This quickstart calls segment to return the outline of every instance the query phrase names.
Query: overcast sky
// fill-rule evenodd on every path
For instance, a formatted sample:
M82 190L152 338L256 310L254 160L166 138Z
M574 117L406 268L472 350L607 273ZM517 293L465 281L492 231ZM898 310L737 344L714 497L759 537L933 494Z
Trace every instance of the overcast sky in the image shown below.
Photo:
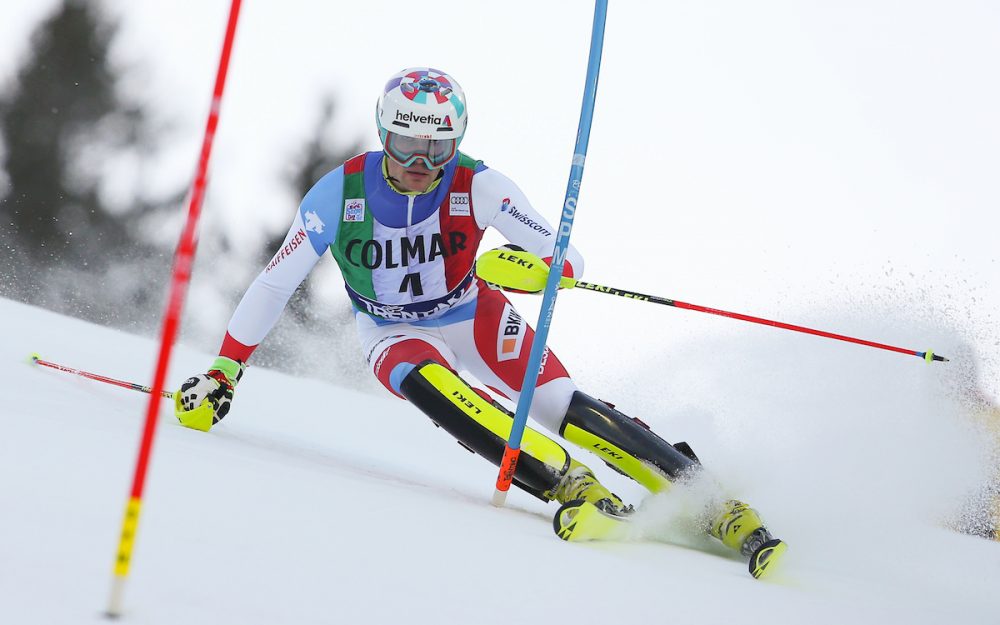
M824 327L824 301L856 296L928 306L948 297L984 349L997 339L1000 267L997 173L1000 169L1000 83L995 79L1000 8L995 2L738 2L647 2L611 0L594 124L573 239L587 257L589 279L693 302ZM280 179L285 160L301 148L315 124L323 93L339 97L336 133L346 142L361 138L369 150L377 147L372 108L386 77L406 66L430 65L451 73L466 89L471 121L462 149L515 179L545 216L557 221L569 171L582 94L593 9L592 2L474 2L446 7L408 2L331 3L297 0L278 3L248 0L244 4L215 150L203 228L233 228L247 245L260 242L263 225L285 228L298 204ZM157 2L110 0L104 4L123 23L115 58L130 70L125 87L176 130L155 168L141 173L144 184L166 189L189 179L196 159L229 5L228 0ZM557 315L554 340L604 324L608 338L635 341L637 327L736 323L693 319L688 313L587 299L586 315ZM24 0L0 8L0 77L7 80L26 51L29 28L56 3ZM891 339L925 350L920 338L902 331ZM561 296L559 312L574 305L587 295Z

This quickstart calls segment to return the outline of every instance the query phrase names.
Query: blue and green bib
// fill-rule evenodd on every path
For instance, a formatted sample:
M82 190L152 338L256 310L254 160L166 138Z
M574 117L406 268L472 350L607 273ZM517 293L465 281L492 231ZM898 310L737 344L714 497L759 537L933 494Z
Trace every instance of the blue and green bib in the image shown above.
M343 274L348 293L358 309L380 319L402 321L431 318L448 310L472 286L476 254L482 234L476 222L471 194L472 178L481 163L461 153L443 168L440 183L426 194L404 195L391 188L382 173L382 153L371 152L351 158L343 165L343 208L335 241L329 246Z

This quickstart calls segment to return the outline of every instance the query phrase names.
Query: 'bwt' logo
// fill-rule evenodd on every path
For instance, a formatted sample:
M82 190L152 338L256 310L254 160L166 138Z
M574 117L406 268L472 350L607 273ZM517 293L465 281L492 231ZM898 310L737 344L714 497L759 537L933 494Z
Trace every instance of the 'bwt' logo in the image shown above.
M519 358L522 348L525 333L523 319L509 303L505 303L498 328L497 343L497 361L502 362Z

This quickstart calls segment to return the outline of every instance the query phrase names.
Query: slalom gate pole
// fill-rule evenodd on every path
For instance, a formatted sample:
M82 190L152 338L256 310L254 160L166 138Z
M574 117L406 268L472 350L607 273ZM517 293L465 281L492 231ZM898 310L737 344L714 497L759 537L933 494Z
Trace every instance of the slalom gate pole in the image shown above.
M726 311L666 298L580 281L567 280L563 279L562 287L576 288L619 296L629 299L648 302L745 321L847 342L919 357L929 363L934 361L947 362L948 358L935 354L932 350L920 351L898 347L810 328L748 315L740 313Z
M522 438L539 373L540 366L556 302L559 279L562 274L573 224L582 179L594 110L602 52L608 0L596 0L591 42L583 100L576 143L560 222L553 252L551 268L545 287L542 304L511 430L503 455L492 501L494 506L503 506L515 473Z
M30 359L33 364L47 367L81 376L89 379L107 383L125 388L142 392L152 394L152 388L135 383L120 380L89 372L72 368L62 365L44 360L36 353L31 355ZM172 398L172 392L165 390L161 390L160 395L165 398Z
M187 218L179 242L174 260L172 280L162 329L160 349L132 484L126 507L115 561L111 592L106 616L116 618L121 615L124 583L129 572L132 553L140 514L143 490L154 437L162 392L173 346L177 333L197 245L196 231L205 194L208 166L218 123L223 93L241 4L241 0L232 0L201 150L191 191Z

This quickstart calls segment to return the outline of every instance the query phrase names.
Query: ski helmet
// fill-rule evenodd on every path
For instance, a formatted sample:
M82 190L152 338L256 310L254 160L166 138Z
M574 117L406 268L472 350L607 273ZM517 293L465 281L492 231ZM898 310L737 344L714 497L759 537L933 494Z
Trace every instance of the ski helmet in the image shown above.
M376 116L380 139L386 154L400 165L408 166L421 159L430 169L441 167L454 157L466 129L467 117L464 93L458 83L448 74L432 68L420 67L406 69L391 77L377 103Z

